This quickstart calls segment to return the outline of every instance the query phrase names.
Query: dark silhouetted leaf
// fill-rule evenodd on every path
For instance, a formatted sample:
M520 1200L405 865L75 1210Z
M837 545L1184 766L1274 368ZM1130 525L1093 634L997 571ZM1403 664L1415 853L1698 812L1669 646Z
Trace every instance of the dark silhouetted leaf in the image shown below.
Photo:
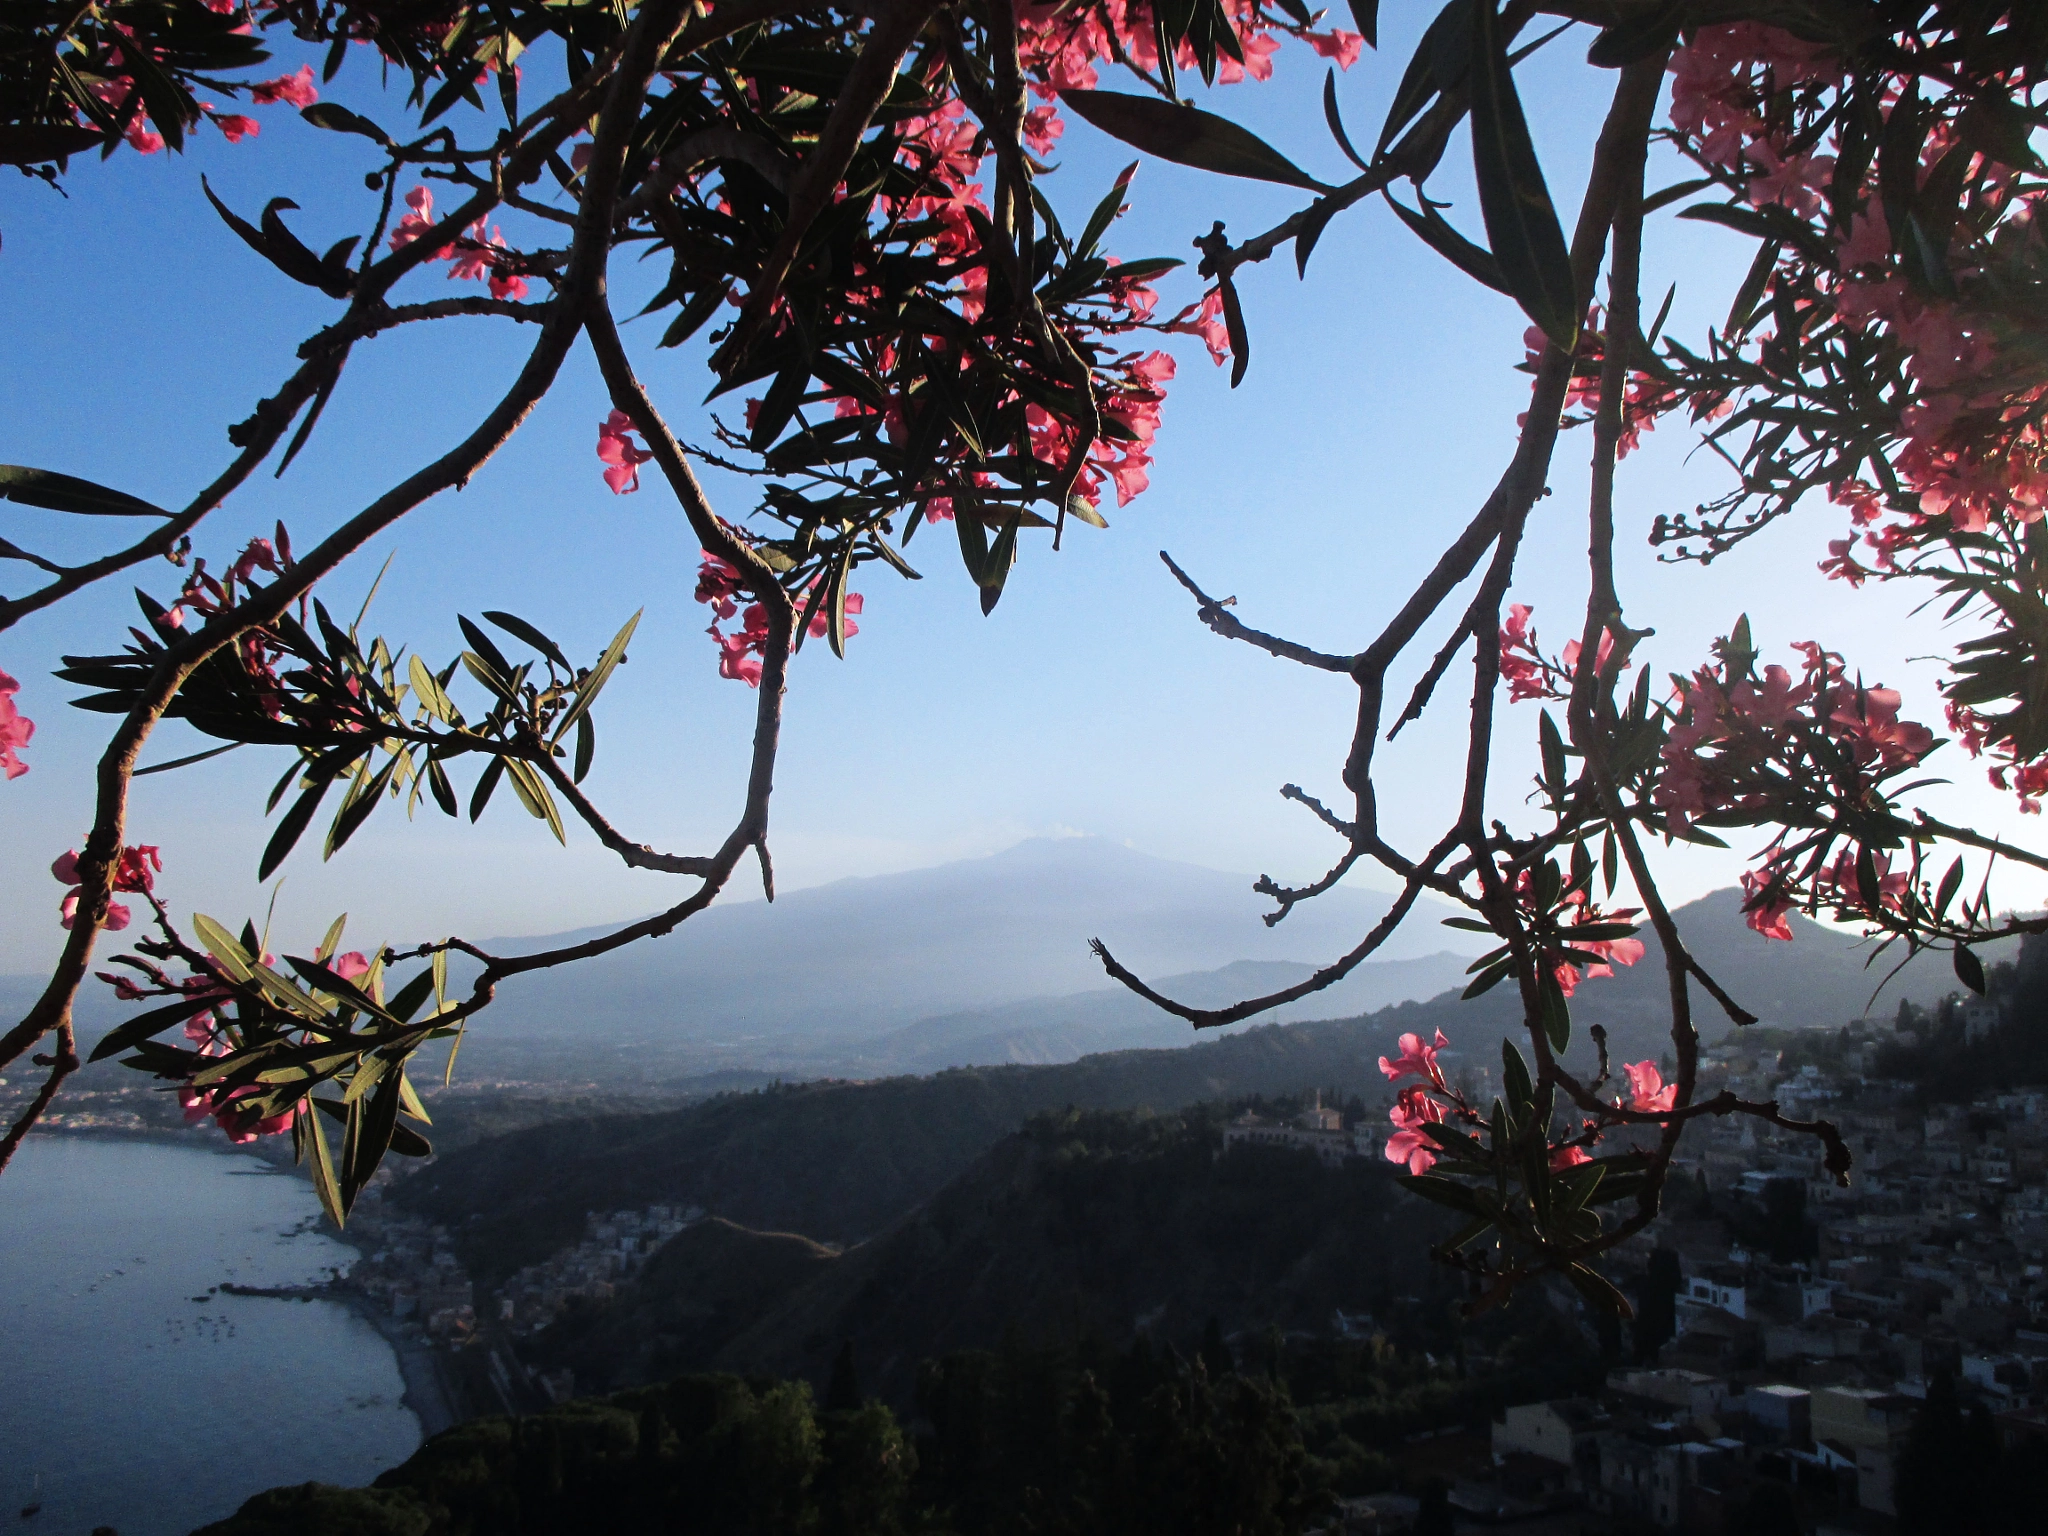
M1663 8L1638 14L1602 30L1588 49L1587 62L1595 67L1616 69L1649 57L1660 49L1668 50L1677 40L1685 0L1670 0Z
M104 135L95 129L63 124L0 124L0 164L29 165L64 158L96 147L102 143Z
M1349 0L1349 5L1354 21L1369 48L1377 49L1378 0Z
M1474 10L1471 109L1475 172L1489 243L1512 294L1532 320L1566 353L1575 349L1584 312L1576 291L1567 244L1531 140L1491 0L1481 0Z
M1193 107L1156 98L1101 91L1066 90L1060 93L1062 101L1088 122L1121 141L1168 160L1217 173L1273 182L1319 192L1331 190L1249 131L1225 119Z
M20 465L0 465L0 498L58 511L85 515L170 517L174 514L141 499L77 477Z
M1986 993L1986 978L1982 964L1972 951L1964 945L1957 944L1953 952L1954 970L1959 980L1980 996Z
M1508 293L1507 281L1492 253L1463 236L1425 200L1420 212L1408 208L1388 193L1385 199L1407 226L1440 254L1471 276L1496 291Z
M387 133L373 122L337 103L322 101L303 108L300 114L305 121L318 128L362 136L388 147L392 142Z
M566 671L574 672L571 665L556 643L535 627L511 614L502 611L486 610L481 614L483 618L523 641Z

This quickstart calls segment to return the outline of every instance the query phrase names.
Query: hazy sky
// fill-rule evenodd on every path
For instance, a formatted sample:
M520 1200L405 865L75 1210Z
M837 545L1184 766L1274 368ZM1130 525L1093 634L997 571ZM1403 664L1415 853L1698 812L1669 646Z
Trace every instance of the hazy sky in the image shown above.
M842 664L819 644L796 663L772 825L778 869L787 888L992 852L1028 835L1083 830L1196 864L1298 880L1318 875L1338 850L1313 819L1275 794L1289 780L1334 799L1356 696L1351 684L1213 638L1156 558L1162 546L1251 623L1335 652L1361 648L1496 480L1528 392L1518 311L1445 265L1374 204L1338 219L1299 282L1287 256L1241 274L1254 360L1240 390L1184 337L1150 491L1099 531L1076 527L1058 556L1032 537L993 617L983 619L944 527L912 542L922 583L866 567L861 631ZM198 176L250 218L275 194L303 204L293 224L316 249L368 225L367 146L268 109L261 138L231 147L210 133L188 155L77 163L64 198L22 177L0 181L0 459L68 471L178 506L228 461L224 430L285 377L295 347L338 307L269 269L210 213ZM627 666L601 701L594 794L629 836L670 850L709 851L736 815L753 695L716 675L705 610L691 600L698 547L657 479L629 498L608 493L592 450L608 400L582 351L526 427L465 491L433 501L322 588L331 609L351 614L388 553L397 552L366 626L444 663L460 645L454 613L509 608L590 659L637 607L647 611ZM625 870L574 827L565 851L504 792L477 827L388 806L328 865L311 833L285 868L277 921L289 943L349 909L356 941L553 931L639 913L678 899L679 881ZM1670 423L1622 467L1623 598L1659 670L1690 669L1743 609L1769 657L1816 637L1908 695L1906 715L1939 725L1931 654L1947 643L1934 620L1908 617L1918 594L1831 586L1814 569L1839 519L1825 507L1705 570L1660 566L1640 538L1655 512L1683 510L1725 488L1723 472ZM534 333L478 319L401 332L359 348L314 442L281 482L264 473L203 528L199 548L216 568L282 516L302 547L454 440L493 399ZM27 777L0 786L0 971L33 970L56 954L58 886L43 871L85 828L106 718L68 709L56 657L117 648L135 609L120 580L0 636L0 660L38 726ZM172 910L261 915L262 799L287 762L280 749L246 749L199 767L137 781L131 836L163 845ZM1123 256L1178 255L1219 216L1239 240L1294 211L1296 193L1147 163L1112 245ZM1589 433L1565 437L1515 590L1553 647L1575 631L1584 590L1582 498ZM1461 664L1435 713L1382 754L1382 822L1403 845L1426 846L1454 801L1468 673ZM1584 38L1567 34L1521 72L1554 194L1570 210L1613 77L1583 66ZM1678 282L1671 330L1695 338L1724 312L1752 248L1728 232L1661 218L1648 237L1647 304ZM1290 45L1272 83L1219 90L1214 103L1328 179L1349 174L1321 121L1322 61ZM683 437L708 438L700 352L655 352L658 320L626 329L640 367ZM1405 9L1339 88L1354 138L1370 141L1423 18ZM1071 119L1048 192L1079 223L1129 153ZM119 530L0 503L6 536L64 559ZM2019 820L1952 748L1930 765L1955 777L1949 811L2008 828ZM1674 899L1730 883L1742 858L1689 852L1664 859ZM1528 771L1537 717L1527 705L1503 712L1498 751ZM1476 231L1460 139L1431 189ZM359 52L329 95L374 111L374 73ZM1450 624L1451 603L1389 690L1398 700ZM465 292L436 267L408 278L402 298ZM206 744L172 725L145 752L160 762ZM753 504L749 487L711 477L722 511L737 518ZM1163 314L1199 292L1188 271L1164 280ZM179 574L156 564L135 580L168 597ZM616 284L628 296L648 278L621 259Z

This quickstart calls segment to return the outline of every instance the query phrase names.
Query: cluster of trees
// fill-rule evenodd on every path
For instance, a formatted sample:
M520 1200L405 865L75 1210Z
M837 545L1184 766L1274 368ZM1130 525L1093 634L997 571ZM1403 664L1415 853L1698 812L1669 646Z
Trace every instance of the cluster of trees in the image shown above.
M1936 1375L1899 1458L1894 1497L1903 1536L1940 1536L1961 1531L1977 1536L2019 1536L2039 1529L2043 1510L2048 1508L2048 1457L2038 1439L2002 1438L1983 1400L1962 1406L1953 1375L1943 1372Z
M2017 958L1988 967L1985 997L1999 1008L1999 1024L1977 1040L1969 1040L1964 1015L1965 998L1957 995L1928 1010L1902 1000L1895 1023L1916 1038L1887 1041L1877 1052L1876 1071L1881 1076L1916 1083L1923 1101L1966 1104L1988 1092L2025 1085L2048 1085L2048 993L2048 941L2031 934L2023 939Z
M1283 1388L1232 1372L1215 1378L1203 1362L1136 1349L1088 1368L1070 1352L1013 1350L948 1356L925 1366L914 1430L878 1403L862 1403L849 1369L837 1371L821 1407L806 1384L709 1375L568 1405L531 1418L479 1420L442 1434L365 1490L306 1485L259 1494L202 1536L615 1536L678 1527L725 1536L1290 1536L1324 1505L1328 1493L1314 1473Z

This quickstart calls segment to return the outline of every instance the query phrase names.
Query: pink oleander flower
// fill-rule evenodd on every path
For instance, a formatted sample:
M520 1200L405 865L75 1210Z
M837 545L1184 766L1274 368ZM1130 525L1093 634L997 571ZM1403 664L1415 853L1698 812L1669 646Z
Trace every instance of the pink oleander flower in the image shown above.
M162 870L160 851L156 845L139 845L122 848L116 865L113 888L117 891L146 893L152 889L154 873ZM79 893L78 853L68 849L53 862L50 873L60 882L73 888L60 901L60 926L67 930L73 928L80 902ZM122 903L110 902L102 926L110 931L120 931L128 926L132 917L129 907Z
M1675 1108L1676 1086L1664 1084L1659 1068L1653 1061L1645 1061L1624 1065L1623 1071L1628 1081L1630 1091L1627 1107L1642 1113L1668 1113Z
M330 958L327 967L344 980L353 981L366 974L370 968L368 960L359 952L347 952Z
M1057 141L1064 132L1064 123L1054 106L1043 105L1029 110L1024 116L1023 131L1026 142L1033 153L1042 159L1051 154Z
M636 430L627 414L615 408L600 426L597 453L601 461L607 466L603 473L604 481L615 494L630 494L639 488L638 466L655 458L651 450L640 447L630 434Z
M1439 1155L1436 1142L1420 1128L1427 1124L1443 1122L1443 1109L1421 1085L1402 1089L1388 1116L1396 1129L1385 1145L1385 1158L1396 1164L1406 1164L1411 1174L1422 1174L1432 1167Z
M844 635L849 638L859 633L859 628L852 617L863 612L864 600L862 593L848 592L845 598L844 607L847 617L844 627ZM824 638L830 631L830 615L821 603L820 610L812 616L808 629L811 638Z
M121 931L129 925L132 915L129 907L124 904L110 901L101 926L109 931ZM67 931L73 929L80 901L78 892L74 889L66 894L60 902L60 926Z
M752 688L759 688L764 666L747 634L725 635L714 625L707 631L719 645L719 674L722 679L742 681Z
M1549 1161L1550 1172L1556 1173L1592 1161L1590 1155L1580 1146L1573 1145L1555 1148Z
M1318 55L1335 60L1340 69L1348 70L1361 57L1364 41L1362 34L1334 29L1326 34L1311 32L1303 34L1303 38Z
M161 872L163 866L159 848L154 845L123 847L116 867L113 887L116 891L142 893L152 891L154 873Z
M315 85L311 65L305 64L294 74L255 84L251 89L251 100L260 105L273 104L281 101L302 109L312 105L318 100L318 91Z
M18 681L0 670L0 774L11 781L29 771L29 766L19 759L18 750L28 745L34 733L35 723L19 713L14 696L20 688Z
M1404 1076L1414 1076L1439 1089L1444 1088L1444 1080L1437 1059L1438 1053L1450 1044L1439 1028L1432 1043L1426 1043L1415 1033L1403 1033L1397 1043L1400 1054L1391 1060L1383 1055L1379 1060L1379 1068L1389 1080L1397 1081Z
M1222 302L1220 290L1209 292L1201 301L1187 307L1161 328L1167 331L1195 335L1202 338L1215 364L1221 366L1230 356L1227 326L1222 316Z
M409 210L393 229L388 240L389 248L395 251L411 244L432 230L435 222L433 215L434 198L431 189L423 185L412 188L405 196L404 201ZM446 259L454 253L451 247L444 247L428 259L435 260Z
M1829 715L1829 723L1840 726L1845 736L1862 752L1878 757L1887 767L1910 766L1933 748L1933 732L1915 722L1903 722L1896 718L1902 696L1893 688L1871 687L1858 691L1844 685L1836 691L1837 708Z
M211 119L230 143L238 143L244 138L260 135L260 125L255 119L239 114L218 114Z
M741 572L720 557L708 551L699 550L702 557L695 594L695 601L709 604L719 619L730 620L738 611L737 599L742 583Z
M1776 895L1769 894L1771 882L1768 875L1746 870L1740 876L1745 892L1745 921L1751 929L1767 938L1790 942L1795 937L1786 918L1793 904L1791 898L1780 890Z

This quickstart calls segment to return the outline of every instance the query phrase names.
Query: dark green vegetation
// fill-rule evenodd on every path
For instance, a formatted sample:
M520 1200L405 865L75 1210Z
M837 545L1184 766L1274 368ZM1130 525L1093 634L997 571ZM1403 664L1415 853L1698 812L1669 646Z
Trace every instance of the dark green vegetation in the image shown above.
M1241 1147L1221 1158L1223 1108L1204 1106L1170 1115L1068 1110L1034 1118L884 1235L837 1256L798 1238L710 1222L681 1235L609 1303L570 1314L534 1341L543 1365L571 1364L579 1381L619 1388L708 1367L822 1378L833 1351L849 1339L871 1386L890 1402L908 1402L919 1358L1002 1341L1127 1340L1138 1326L1164 1338L1193 1341L1212 1317L1229 1333L1327 1333L1336 1311L1389 1317L1407 1296L1450 1300L1425 1251L1445 1221L1401 1197L1388 1167L1359 1159L1332 1170L1305 1152Z
M930 1077L781 1087L663 1113L563 1120L457 1152L399 1183L392 1193L399 1204L451 1226L472 1274L493 1280L580 1239L587 1210L694 1203L751 1229L796 1232L821 1242L852 1243L880 1234L938 1191L1033 1114L1066 1109L1162 1108L1259 1093L1293 1093L1310 1082L1377 1096L1384 1082L1375 1064L1389 1026L1420 1027L1425 1005L1409 1004L1366 1021L1265 1028L1183 1050L1111 1053L1060 1066L959 1069Z
M2014 1438L2002 1447L1988 1408L1980 1401L1965 1411L1959 1403L1952 1375L1943 1371L1936 1375L1900 1456L1894 1493L1901 1531L1908 1536L1944 1536L1950 1532L1968 1532L1975 1536L2024 1536L2039 1531L2048 1500L2048 1459L2038 1442Z
M887 1230L1034 1113L1065 1109L1174 1108L1216 1099L1291 1093L1315 1083L1377 1102L1387 1088L1375 1065L1401 1032L1444 1030L1454 1044L1445 1064L1498 1068L1498 1038L1520 1023L1513 988L1499 988L1470 1003L1449 995L1344 1021L1266 1027L1180 1049L1107 1053L1056 1066L974 1068L859 1083L823 1082L731 1095L667 1112L565 1119L449 1155L398 1186L399 1202L452 1227L471 1273L488 1284L579 1239L587 1210L692 1203L754 1230L798 1232L821 1242L856 1243ZM1766 1020L1841 1023L1860 1014L1876 979L1850 941L1794 917L1795 944L1768 942L1745 928L1733 893L1718 893L1676 913L1698 957ZM1669 1045L1658 1025L1666 982L1654 949L1641 965L1581 986L1573 1000L1574 1041L1566 1060L1591 1070L1587 1026L1603 1023L1616 1061L1662 1057Z
M1877 1072L1916 1083L1924 1101L1968 1103L1985 1093L2048 1082L2048 978L2048 938L2031 935L2023 939L2016 961L1995 963L1987 968L1987 1000L2000 1010L2000 1025L1975 1041L1968 1041L1964 1010L1975 999L1951 998L1929 1009L1902 1002L1895 1017L1899 1027L1918 1036L1918 1045L1902 1040L1879 1051Z
M804 1377L821 1384L849 1348L870 1391L899 1408L917 1401L920 1361L950 1352L1007 1346L1077 1350L1090 1357L1152 1338L1208 1355L1216 1377L1231 1368L1226 1336L1265 1373L1286 1378L1300 1402L1335 1406L1330 1435L1349 1425L1367 1445L1404 1431L1462 1422L1475 1411L1472 1380L1409 1368L1425 1351L1455 1359L1468 1348L1487 1356L1487 1393L1542 1390L1543 1373L1522 1371L1538 1338L1559 1344L1541 1370L1574 1369L1586 1341L1544 1305L1476 1325L1459 1324L1452 1277L1428 1262L1426 1247L1450 1219L1402 1198L1387 1166L1363 1159L1327 1168L1306 1152L1241 1146L1219 1157L1223 1108L1203 1106L1171 1115L1067 1111L1035 1118L884 1236L840 1254L803 1239L710 1220L680 1235L609 1302L572 1311L531 1343L537 1365L573 1367L579 1383L600 1389L635 1387L703 1368Z
M1135 1352L1088 1369L1071 1356L1014 1353L950 1356L928 1368L922 1427L913 1439L881 1405L818 1410L806 1385L702 1375L518 1420L481 1420L441 1435L365 1491L310 1485L262 1493L203 1536L607 1536L682 1528L719 1536L894 1536L898 1533L1069 1533L1073 1536L1279 1536L1299 1530L1326 1499L1282 1388L1233 1374L1212 1382L1204 1367Z
M888 1238L843 1257L801 1239L708 1222L671 1248L609 1309L579 1318L554 1342L592 1370L608 1348L620 1373L657 1372L752 1311L755 1320L727 1354L783 1350L828 1384L820 1411L809 1382L738 1373L684 1375L523 1419L479 1419L436 1438L366 1491L303 1486L264 1493L204 1536L593 1536L667 1529L808 1536L1290 1536L1314 1520L1330 1498L1395 1487L1402 1439L1423 1430L1480 1429L1502 1404L1588 1388L1601 1372L1600 1352L1534 1289L1472 1323L1461 1322L1446 1280L1421 1267L1426 1231L1393 1232L1394 1194L1385 1171L1364 1163L1328 1170L1307 1154L1247 1148L1215 1161L1217 1110L1170 1116L1065 1113L1034 1120ZM1377 1307L1349 1339L1330 1335L1332 1301ZM852 1332L787 1338L811 1319ZM792 1287L764 1308L756 1291ZM669 1329L646 1348L645 1328Z

